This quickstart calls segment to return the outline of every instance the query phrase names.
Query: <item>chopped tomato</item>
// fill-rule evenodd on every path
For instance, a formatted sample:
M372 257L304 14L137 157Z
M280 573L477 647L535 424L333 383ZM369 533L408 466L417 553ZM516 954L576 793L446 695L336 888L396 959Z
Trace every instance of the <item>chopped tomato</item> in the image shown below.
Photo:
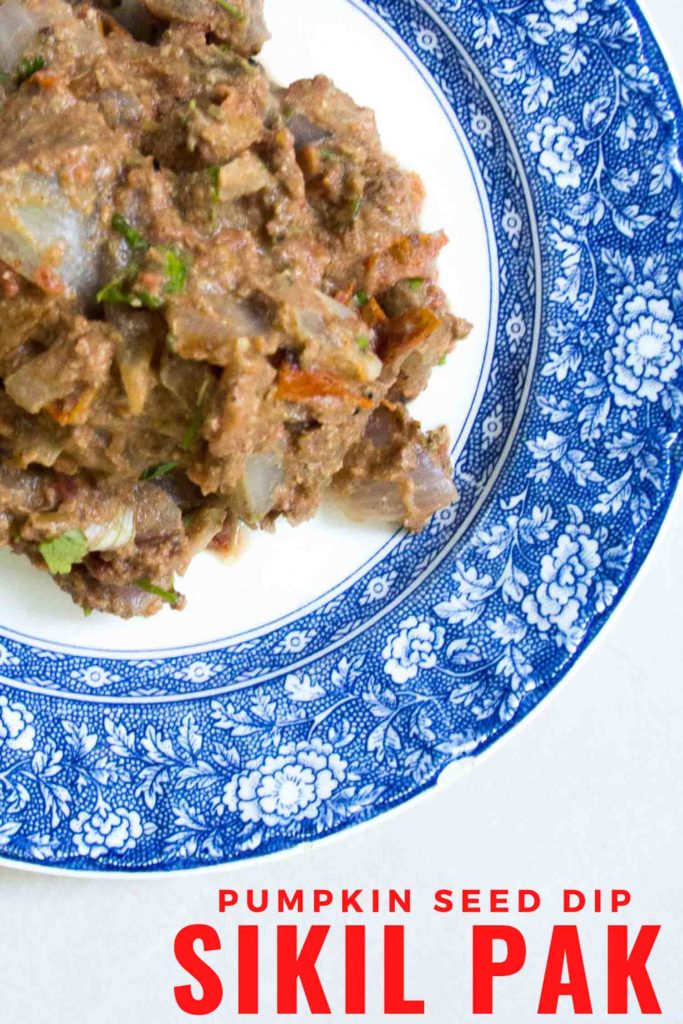
M42 90L52 90L56 88L60 82L59 76L47 71L39 70L31 77L31 81L39 86Z
M372 401L352 391L342 379L327 371L321 370L302 370L288 364L283 364L279 371L276 392L277 398L284 401L299 402L304 402L319 398L330 397L348 400L360 407L369 409L373 407Z
M45 407L45 411L58 423L63 426L72 425L85 422L89 410L96 392L96 388L88 388L76 398L71 398L58 402L53 403Z
M447 236L442 232L433 235L418 233L399 237L386 250L373 254L366 260L364 286L368 294L377 294L390 288L399 281L404 279L428 276L431 268L440 251L447 242Z
M53 269L45 266L38 268L35 277L36 283L44 292L54 295L61 295L64 291L64 284L60 277Z
M4 298L10 299L16 297L20 290L20 281L16 273L4 263L0 262L0 292Z
M353 298L355 291L355 286L353 282L345 288L347 289L337 291L333 297L336 301L344 305L349 305Z
M375 327L387 320L387 315L375 298L371 298L361 306L360 314L363 319L370 327Z
M384 361L406 354L416 348L436 331L440 327L442 322L430 308L423 307L410 310L379 325L379 336L378 353Z

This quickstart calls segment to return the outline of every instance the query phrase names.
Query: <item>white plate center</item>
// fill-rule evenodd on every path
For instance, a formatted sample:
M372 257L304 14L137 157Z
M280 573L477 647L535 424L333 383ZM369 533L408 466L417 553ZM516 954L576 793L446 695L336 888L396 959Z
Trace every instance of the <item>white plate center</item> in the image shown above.
M440 261L442 281L456 313L475 323L474 332L441 369L436 369L428 391L413 405L414 413L429 428L445 422L456 439L467 421L485 363L492 288L487 239L491 237L468 151L435 93L408 55L372 20L345 0L301 0L289 5L273 1L266 6L273 38L264 51L264 63L282 83L324 72L359 102L375 110L385 149L422 176L428 191L423 223L427 230L445 229L451 241ZM275 535L249 533L244 551L238 561L225 562L209 554L197 558L178 588L188 595L188 608L181 614L166 610L154 619L125 622L98 613L87 619L48 578L8 551L0 551L0 628L56 644L119 651L148 651L210 643L235 634L256 630L285 617L296 619L298 610L347 581L374 559L391 538L391 530L355 525L328 507L311 522L294 529L281 523Z

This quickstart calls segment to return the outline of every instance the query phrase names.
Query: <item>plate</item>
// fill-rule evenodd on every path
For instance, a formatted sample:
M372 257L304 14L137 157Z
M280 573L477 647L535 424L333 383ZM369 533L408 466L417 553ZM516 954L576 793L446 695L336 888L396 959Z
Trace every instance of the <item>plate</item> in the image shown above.
M151 622L119 622L97 614L86 620L47 579L7 552L0 553L0 852L7 863L90 872L168 871L221 864L288 848L364 822L430 788L452 762L479 754L524 718L551 691L610 615L641 565L666 513L680 473L681 348L683 340L683 184L677 128L682 112L666 64L638 7L629 0L301 0L268 10L273 36L263 61L283 81L324 71L376 112L386 148L423 175L428 191L425 226L445 227L452 241L442 261L442 277L456 312L477 324L473 335L435 376L414 410L426 424L449 423L459 499L416 537L348 523L331 506L307 526L254 536L234 565L200 556L183 582L190 606L181 616L168 610Z

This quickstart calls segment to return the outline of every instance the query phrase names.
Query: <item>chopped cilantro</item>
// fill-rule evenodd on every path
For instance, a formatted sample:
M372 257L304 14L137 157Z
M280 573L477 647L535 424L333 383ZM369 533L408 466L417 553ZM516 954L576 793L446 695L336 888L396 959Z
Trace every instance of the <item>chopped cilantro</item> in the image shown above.
M166 278L164 289L165 294L169 295L173 294L177 294L183 291L187 284L189 268L187 261L180 253L170 247L162 249L164 260L164 266Z
M155 295L144 289L135 289L130 296L130 305L134 308L145 308L153 310L157 310L162 308L164 304L164 300L160 296Z
M116 304L132 304L131 300L131 296L125 293L123 286L125 279L122 277L114 280L101 289L97 295L97 301L101 303Z
M89 546L85 534L79 530L72 530L39 545L39 550L50 571L54 575L68 574L74 565L82 561L89 552Z
M181 443L181 447L186 451L192 448L199 437L204 420L204 401L210 382L208 378L204 380L197 397L197 408L186 430Z
M243 20L244 14L233 4L228 1L230 0L216 0L216 2L220 7L237 20Z
M158 479L168 474L177 468L180 463L171 461L158 464L158 465L150 467L143 472L140 479L146 481Z
M104 287L97 295L97 301L102 303L128 305L134 308L145 308L158 311L164 304L164 300L142 289L136 289L130 290L130 281L127 275L123 275Z
M350 222L354 222L360 214L363 203L363 196L357 196L353 203L350 213Z
M444 366L446 363L447 360L445 355L439 361L438 365L440 366Z
M181 595L174 589L165 589L155 584L151 581L147 579L141 579L136 582L136 586L140 589L150 594L159 598L166 603L174 606L180 599Z
M413 291L417 291L421 288L424 283L424 278L413 278L408 281L409 288Z
M115 214L112 219L112 226L122 237L131 250L137 250L142 249L147 250L148 244L138 231L128 223L124 217L119 214Z
M192 448L197 440L201 431L204 419L204 414L203 410L200 406L196 411L185 433L181 442L182 449L186 451Z
M355 303L359 306L364 306L369 300L369 295L364 291L362 290L355 294L354 299Z
M362 351L368 350L370 344L370 340L368 336L364 335L360 335L356 340L357 347Z
M39 71L45 68L46 63L44 57L40 56L36 56L22 59L16 74L16 84L20 85L29 80L35 74Z
M83 614L85 618L89 618L93 613L93 609L89 607L83 607Z
M220 196L220 165L212 165L207 170L211 183L211 197L213 203L218 203Z
M97 301L102 303L128 305L134 308L144 308L156 310L164 307L166 296L181 293L187 285L189 269L187 260L175 249L165 246L154 246L149 243L118 213L112 219L112 226L123 238L133 254L133 258L127 270L101 289L97 296ZM146 260L152 260L160 257L163 279L161 283L161 295L155 294L146 289L135 287L135 283Z

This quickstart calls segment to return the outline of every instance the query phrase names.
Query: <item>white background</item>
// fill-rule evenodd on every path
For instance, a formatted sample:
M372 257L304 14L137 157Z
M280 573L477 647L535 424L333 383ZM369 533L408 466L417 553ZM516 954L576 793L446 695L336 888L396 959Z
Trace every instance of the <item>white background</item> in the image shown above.
M631 888L635 904L620 920L664 925L650 964L667 1024L683 1023L683 882L680 875L683 858L683 632L680 595L683 572L683 499L680 493L644 570L598 640L539 713L463 777L370 826L293 854L215 873L156 880L79 880L0 870L0 1024L67 1024L77 1019L106 1024L173 1024L190 1019L175 1010L172 985L184 981L173 961L173 939L178 928L196 920L214 924L224 937L226 952L214 959L227 986L224 1008L210 1020L235 1020L232 983L234 925L247 917L218 918L217 889L321 887L412 888L416 910L408 920L408 994L426 999L426 1017L384 1017L377 984L368 995L368 1022L425 1020L433 1024L470 1024L469 919L430 913L432 893L438 888L537 888L546 899L541 913L522 922L530 949L525 973L499 987L494 1024L519 1024L534 1019L550 925L563 921L557 909L562 887ZM606 917L579 917L596 1020L605 1020L604 989ZM676 0L649 0L648 10L670 59L683 60L683 11ZM330 952L321 971L329 985L335 1019L341 1019L342 917L333 913L324 918L333 925ZM263 1013L255 1019L272 1022L274 916L263 919ZM381 920L366 919L372 942L370 979L379 982ZM556 1019L561 1022L577 1019L565 1010ZM516 914L501 922L519 925ZM627 1019L644 1020L634 1011Z

